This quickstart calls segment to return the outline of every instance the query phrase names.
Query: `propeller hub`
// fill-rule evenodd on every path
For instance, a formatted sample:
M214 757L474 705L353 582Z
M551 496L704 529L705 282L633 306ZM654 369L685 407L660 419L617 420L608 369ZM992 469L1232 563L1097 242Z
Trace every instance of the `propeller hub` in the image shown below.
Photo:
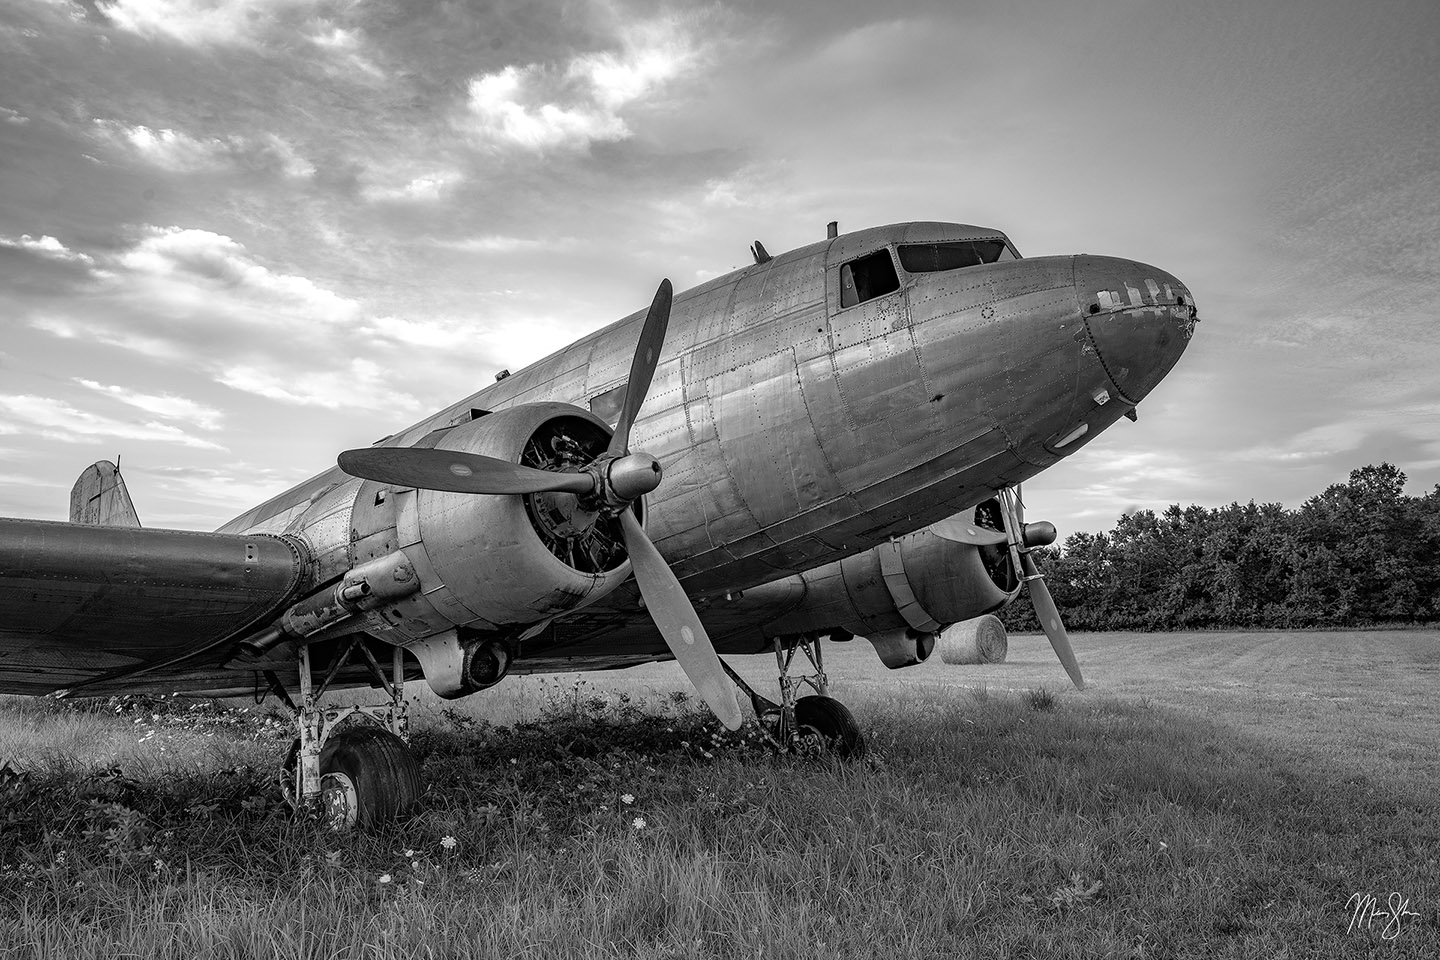
M1047 546L1055 542L1058 534L1054 525L1046 521L1038 521L1023 524L1023 534L1022 539L1025 546L1032 548L1042 546Z
M614 496L624 502L631 502L653 491L660 483L663 472L658 460L649 454L641 453L631 453L611 461L608 472L608 486Z

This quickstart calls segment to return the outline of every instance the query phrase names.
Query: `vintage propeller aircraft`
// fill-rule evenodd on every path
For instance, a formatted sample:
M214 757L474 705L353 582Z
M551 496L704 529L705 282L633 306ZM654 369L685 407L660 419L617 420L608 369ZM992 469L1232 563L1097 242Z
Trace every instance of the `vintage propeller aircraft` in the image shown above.
M516 673L611 669L674 657L723 724L740 725L737 684L779 737L818 736L853 754L864 742L848 710L828 696L819 640L864 637L892 669L924 661L943 626L998 609L1027 585L1054 648L1077 687L1083 682L1062 623L1029 550L1056 537L1052 525L1024 522L1016 487L1133 411L1181 356L1197 319L1190 291L1168 272L1130 260L1084 255L1023 259L1000 230L921 221L860 230L772 257L757 241L752 265L675 296L665 280L648 307L367 448L340 453L337 465L208 533L141 528L117 468L102 460L76 482L69 523L0 518L0 693L88 695L178 691L204 695L275 694L294 707L296 738L283 778L293 802L341 824L378 821L408 808L421 791L417 765L405 744L404 681L422 678L442 698L466 697ZM718 656L772 651L780 667L780 703L753 692ZM360 684L384 689L386 702L370 706L321 705L322 692ZM791 675L796 650L808 656L810 673Z

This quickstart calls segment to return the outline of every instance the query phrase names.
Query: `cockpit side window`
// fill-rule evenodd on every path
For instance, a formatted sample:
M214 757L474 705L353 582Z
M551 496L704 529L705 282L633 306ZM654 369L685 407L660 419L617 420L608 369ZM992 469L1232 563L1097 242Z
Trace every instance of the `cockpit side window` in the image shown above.
M841 308L849 307L898 290L900 286L899 279L888 250L883 249L844 264L840 270Z
M628 381L590 399L589 404L592 413L608 423L613 424L617 421L624 402L628 386Z
M909 273L940 272L1015 258L1002 239L984 239L899 245L898 250L902 267Z

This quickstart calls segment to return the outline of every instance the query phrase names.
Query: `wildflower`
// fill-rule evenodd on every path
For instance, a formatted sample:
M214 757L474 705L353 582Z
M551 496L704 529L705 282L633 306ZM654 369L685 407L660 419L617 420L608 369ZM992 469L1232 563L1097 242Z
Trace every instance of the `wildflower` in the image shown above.
M459 843L455 837L447 835L440 841L440 845L447 851L453 851Z
M632 794L626 793L619 798L626 805L630 805L634 803L635 798Z
M646 820L642 817L635 817L632 822L634 829L638 831L644 829L646 826Z
M406 849L403 853L404 857L408 859L414 858L416 851L412 849Z
M385 873L378 878L377 883L384 885L391 883L393 878L389 873Z

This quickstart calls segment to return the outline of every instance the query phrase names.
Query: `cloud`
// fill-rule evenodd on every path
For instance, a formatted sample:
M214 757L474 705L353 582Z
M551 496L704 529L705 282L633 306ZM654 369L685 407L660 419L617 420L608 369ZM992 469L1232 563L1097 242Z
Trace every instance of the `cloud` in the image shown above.
M697 54L693 45L674 23L657 23L630 28L623 52L586 53L572 58L563 68L552 68L540 63L509 67L471 79L466 116L462 124L479 141L492 147L513 147L540 153L551 148L584 149L594 142L612 142L628 138L633 134L620 112L640 102L694 66Z
M30 123L30 118L14 110L8 108L0 107L0 120L6 123L14 125L24 125Z
M352 320L358 314L359 304L320 286L302 276L274 272L251 257L242 245L230 237L203 230L174 227L148 227L141 241L116 259L129 273L120 281L171 310L193 315L203 309L225 313L234 318L258 326L282 326L299 319L312 323L338 324Z
M215 450L226 449L218 444L189 434L175 426L154 421L126 421L110 418L77 408L57 399L32 395L0 395L0 410L6 414L4 421L0 421L0 434L34 433L49 439L70 443L86 443L101 439L133 439L175 443L190 447Z
M436 241L436 245L450 249L469 252L502 253L543 250L552 252L574 248L578 242L574 237L562 237L539 239L493 234L489 234L457 240L444 240Z
M175 341L167 337L139 334L132 331L109 329L103 322L89 323L64 317L43 314L32 317L29 322L31 327L62 339L89 341L109 346L113 346L155 359L176 360L188 359L187 355Z
M138 392L116 385L106 385L87 379L73 378L75 382L89 389L109 396L124 403L168 420L178 420L192 423L206 430L214 430L219 427L222 415L219 410L173 394L154 395Z
M95 259L84 253L71 250L53 236L43 235L37 239L26 233L17 239L13 238L0 237L0 247L23 250L44 258L62 262L92 265Z
M316 173L314 165L299 154L291 143L276 134L268 133L251 137L231 136L201 139L169 128L155 129L142 125L128 125L110 120L96 119L94 123L103 136L148 163L170 172L186 174L232 170L274 171L290 179L308 179Z
M181 497L189 501L212 505L222 513L228 510L238 513L252 505L263 501L307 477L309 473L305 468L283 469L240 462L226 470L193 465L179 466L142 466L128 468L127 475L148 477L159 491ZM216 515L212 512L196 518L213 522Z
M327 19L316 19L307 25L309 29L306 39L333 58L336 63L350 66L372 79L384 79L385 73L373 61L362 54L363 36L359 30L341 27Z
M454 172L440 172L414 178L399 186L369 185L363 188L361 192L365 199L374 202L398 201L403 202L430 202L438 200L461 180L460 174Z
M419 400L407 393L396 390L390 385L390 372L371 360L356 357L342 370L310 371L301 377L288 376L273 369L247 365L235 365L224 368L218 378L218 382L233 388L290 404L338 409L349 407L410 411L420 408Z
M772 208L778 204L793 203L799 193L791 182L787 163L783 160L775 163L746 165L729 176L709 179L704 183L700 204L706 208L735 209Z
M315 0L115 0L104 8L104 13L115 26L145 37L160 37L195 46L212 45L243 45L251 43L277 20L299 8L315 5Z
M374 350L377 337L408 351L429 343L454 345L459 338L433 325L392 317L368 318L359 301L341 296L306 277L271 270L231 237L205 230L151 226L131 246L105 259L106 274L90 298L64 312L48 308L29 316L29 326L61 338L110 345L159 360L186 365L231 388L285 403L328 408L413 411L419 403L411 394L391 387L392 371L361 355ZM153 394L82 379L81 385L164 419L188 422L209 430L218 425L221 411L172 394ZM391 359L398 363L416 360L391 348Z

